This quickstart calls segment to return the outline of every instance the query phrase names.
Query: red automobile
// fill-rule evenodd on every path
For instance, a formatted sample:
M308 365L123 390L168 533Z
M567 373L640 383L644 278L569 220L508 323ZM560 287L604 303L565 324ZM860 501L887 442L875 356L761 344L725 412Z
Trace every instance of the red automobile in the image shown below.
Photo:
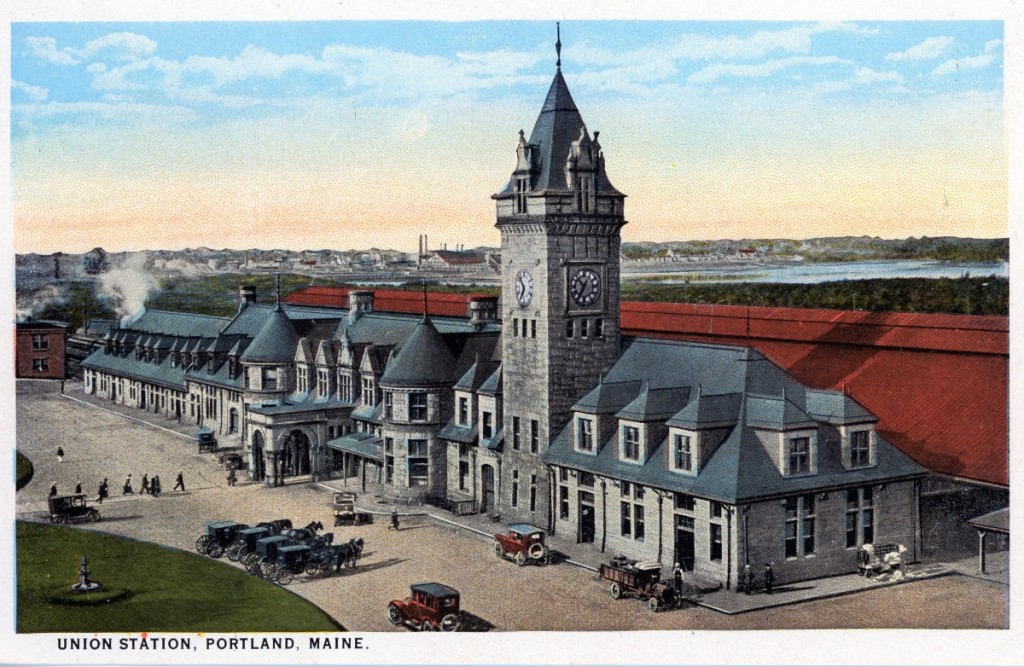
M549 551L544 542L545 534L543 529L527 524L512 524L507 527L507 533L494 534L494 552L499 557L511 558L517 565L522 566L529 562L535 562L541 565L546 565L549 561Z
M411 595L403 600L393 600L388 604L387 619L393 625L408 625L423 631L457 631L461 625L460 610L460 596L459 591L439 583L418 583L410 586Z

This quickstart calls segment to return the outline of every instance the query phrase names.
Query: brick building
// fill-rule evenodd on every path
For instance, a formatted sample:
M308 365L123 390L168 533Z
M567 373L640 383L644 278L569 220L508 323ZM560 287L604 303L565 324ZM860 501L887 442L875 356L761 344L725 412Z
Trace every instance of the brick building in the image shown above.
M17 322L15 340L16 378L40 378L57 379L65 377L65 349L66 327L64 323L39 320Z

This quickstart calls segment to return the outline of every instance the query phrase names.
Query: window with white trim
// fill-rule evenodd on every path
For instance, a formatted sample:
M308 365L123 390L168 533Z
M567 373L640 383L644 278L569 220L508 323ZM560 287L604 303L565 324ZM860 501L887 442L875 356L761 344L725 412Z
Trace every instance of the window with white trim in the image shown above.
M871 486L847 489L846 530L846 544L848 548L874 542L874 521L873 490Z
M854 431L850 433L850 447L851 467L862 467L870 464L870 431L866 430Z
M784 518L785 552L786 558L811 555L815 550L815 501L813 493L799 496L789 497L784 500L785 520Z
M674 433L672 441L672 446L673 468L677 470L689 472L692 471L692 461L691 436L686 434Z
M621 453L623 458L628 460L637 461L640 459L640 439L639 430L636 426L623 425L621 429Z
M577 449L587 452L592 452L594 447L593 436L593 420L588 418L581 417L577 417Z
M802 474L811 472L810 449L810 437L796 437L789 440L788 460L789 462L789 474Z

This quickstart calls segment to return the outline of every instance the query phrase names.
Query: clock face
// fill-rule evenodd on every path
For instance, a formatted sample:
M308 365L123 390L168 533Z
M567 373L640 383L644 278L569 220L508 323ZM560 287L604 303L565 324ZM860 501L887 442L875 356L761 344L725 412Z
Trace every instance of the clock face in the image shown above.
M530 304L532 300L533 290L533 280L531 275L526 269L522 269L517 274L515 280L515 293L516 299L520 306L524 307Z
M591 269L584 268L577 271L573 276L570 283L570 293L574 301L581 306L591 306L596 302L601 293L600 277Z

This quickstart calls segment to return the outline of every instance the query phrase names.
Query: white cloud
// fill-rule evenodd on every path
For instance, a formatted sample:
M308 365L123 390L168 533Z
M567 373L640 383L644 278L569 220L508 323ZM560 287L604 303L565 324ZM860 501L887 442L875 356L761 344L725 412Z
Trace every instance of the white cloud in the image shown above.
M808 56L797 56L793 57L751 64L714 64L697 71L688 78L688 84L710 83L723 76L742 77L746 78L757 77L764 78L788 68L804 66L818 66L836 64L852 65L850 61L833 56L812 57Z
M939 76L963 70L981 69L986 67L994 61L994 56L990 54L981 55L949 60L938 66L931 74Z
M881 72L862 67L857 69L854 74L855 80L859 83L863 83L868 84L878 82L902 82L903 78L900 74L894 71L887 71Z
M61 65L72 65L76 64L80 61L73 57L65 50L61 50L57 48L57 44L55 39L51 37L26 37L25 43L36 57L48 62Z
M939 36L928 38L917 44L901 52L890 52L884 58L889 61L918 60L930 60L940 57L953 43L956 39L951 36Z
M29 84L16 80L12 80L11 85L12 90L19 90L32 100L38 102L46 100L50 92L45 88Z
M47 103L19 104L12 105L12 111L22 118L42 118L58 116L91 116L111 120L136 120L141 117L156 118L173 122L188 122L196 120L198 116L195 111L182 107L129 102L117 104L104 102L49 102Z
M991 53L997 50L1002 44L1002 40L998 39L992 39L985 44L983 49L984 53Z

